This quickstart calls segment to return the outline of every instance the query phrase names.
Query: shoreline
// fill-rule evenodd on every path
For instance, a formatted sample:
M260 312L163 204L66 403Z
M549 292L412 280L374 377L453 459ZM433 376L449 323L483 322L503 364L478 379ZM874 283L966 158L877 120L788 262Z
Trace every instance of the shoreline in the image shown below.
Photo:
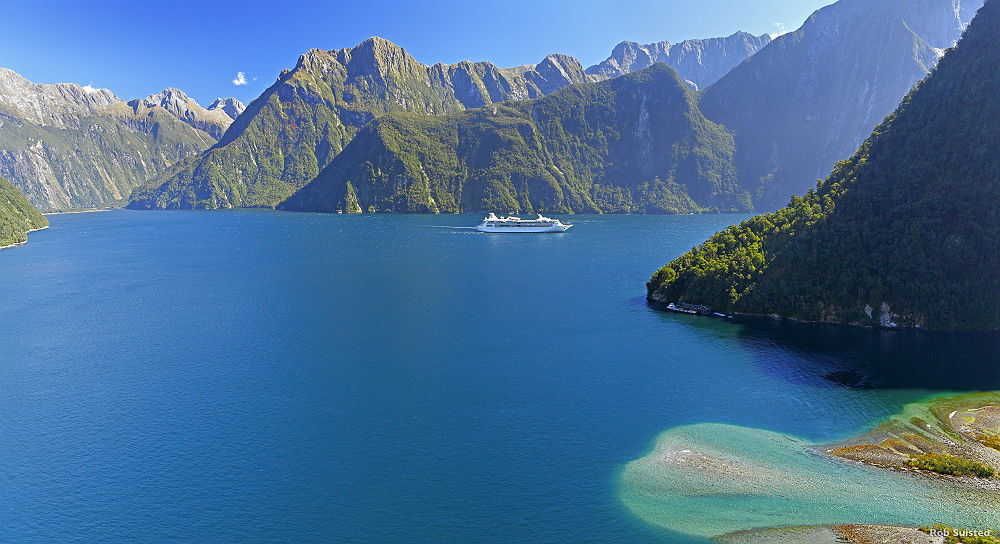
M42 212L42 215L48 216L49 215L78 214L87 213L99 213L112 211L119 208L82 208L80 209L58 210Z
M900 410L849 437L833 443L816 443L774 431L722 424L696 424L673 427L660 434L651 450L623 467L620 499L639 518L661 527L730 544L784 543L789 544L882 543L904 541L900 535L911 537L910 542L941 543L929 534L917 535L913 526L927 527L941 522L965 530L1000 530L1000 448L993 444L993 437L1000 437L1000 390L976 393L934 395L903 406ZM719 510L719 498L738 497L738 504ZM981 465L994 471L987 475L964 467ZM865 512L857 508L870 503L878 508Z
M28 243L27 238L25 241L7 245L5 246L0 246L0 250L12 248L22 246ZM34 229L29 230L25 232L26 235L31 233L48 229L49 227L47 224L46 226Z
M654 309L720 319L754 321L787 322L803 325L818 326L830 326L849 327L859 329L865 329L873 331L918 331L934 333L973 332L999 332L999 328L987 329L939 329L916 326L887 326L864 324L865 323L820 320L808 320L775 314L755 314L736 312L721 312L710 307L708 313L697 313L672 310L667 307L677 302L668 303L652 297L647 293L646 300Z
M712 540L721 544L839 544L843 543L858 544L883 544L891 542L904 542L912 544L945 544L944 536L933 536L915 527L887 525L859 524L846 524L844 525L828 525L755 529L734 532L716 536Z

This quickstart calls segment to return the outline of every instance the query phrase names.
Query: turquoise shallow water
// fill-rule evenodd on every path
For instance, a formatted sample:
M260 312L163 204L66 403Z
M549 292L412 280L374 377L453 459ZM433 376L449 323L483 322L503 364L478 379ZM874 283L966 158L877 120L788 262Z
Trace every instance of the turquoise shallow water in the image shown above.
M920 526L942 523L952 526L985 529L1000 526L1000 495L970 487L956 487L936 479L883 470L832 458L810 443L785 435L762 430L715 424L700 424L673 428L659 437L654 452L629 464L623 473L622 498L632 511L648 521L686 533L710 536L753 528L857 523Z
M471 231L479 216L350 216L251 212L115 212L53 216L51 229L31 234L28 246L0 251L0 508L5 540L16 542L181 541L412 542L701 542L642 521L618 499L622 466L648 452L658 434L671 427L709 422L760 428L822 442L851 434L933 390L1000 387L995 338L917 336L738 324L657 312L645 303L643 284L658 266L741 216L575 217L576 227L562 235L496 236Z

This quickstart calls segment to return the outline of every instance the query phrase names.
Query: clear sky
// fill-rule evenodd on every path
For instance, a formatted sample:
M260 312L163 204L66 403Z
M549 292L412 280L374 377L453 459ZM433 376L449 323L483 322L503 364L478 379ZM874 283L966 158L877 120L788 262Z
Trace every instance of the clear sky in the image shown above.
M311 48L334 49L353 46L370 36L381 36L402 46L419 61L426 63L487 60L503 67L539 62L547 53L563 53L579 58L586 68L605 59L616 44L624 40L645 43L722 36L741 30L758 34L796 30L812 12L833 0L634 0L630 2L581 0L511 0L429 1L366 0L340 1L254 0L209 2L182 0L159 2L4 0L2 4L3 30L0 34L0 64L38 83L69 82L108 88L124 99L143 97L167 87L179 87L205 106L217 96L234 96L247 103L273 83L281 69L293 67L299 55ZM243 72L245 85L236 75Z

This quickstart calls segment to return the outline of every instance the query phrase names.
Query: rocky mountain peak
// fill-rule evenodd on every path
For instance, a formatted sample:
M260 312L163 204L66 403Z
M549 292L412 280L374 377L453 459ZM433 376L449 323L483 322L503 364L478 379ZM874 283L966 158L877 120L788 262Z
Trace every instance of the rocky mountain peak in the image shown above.
M217 140L221 137L233 119L228 113L220 109L205 109L195 100L179 89L173 88L167 88L159 93L152 94L141 100L135 99L127 102L135 114L148 114L152 110L159 108L192 127L207 133Z
M80 118L122 101L108 89L98 89L71 83L42 84L34 83L10 69L0 68L0 108L20 118L35 124L60 128L77 127Z
M772 40L769 35L754 36L741 30L727 37L686 40L677 44L671 44L666 41L648 44L641 44L624 40L614 48L610 57L603 62L586 70L587 74L600 79L611 78L646 68L658 62L663 62L673 67L694 90L703 89L712 84L745 59L755 54Z
M218 98L206 109L209 111L214 111L219 110L223 112L232 119L236 119L245 109L245 105L240 101L232 96L227 98Z
M158 93L149 95L141 101L146 108L153 108L158 106L163 108L178 118L194 118L203 108L193 99L189 97L183 92L175 88L168 88ZM137 101L130 101L131 104Z

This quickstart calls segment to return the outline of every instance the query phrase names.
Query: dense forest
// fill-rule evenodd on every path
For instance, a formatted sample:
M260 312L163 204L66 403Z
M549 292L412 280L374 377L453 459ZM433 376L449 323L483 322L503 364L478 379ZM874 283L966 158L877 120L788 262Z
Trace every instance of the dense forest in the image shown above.
M366 126L320 175L279 207L293 210L403 212L455 212L477 210L516 212L680 213L753 209L748 194L736 183L732 137L724 128L706 119L697 108L697 94L687 88L675 71L664 63L605 82L571 86L537 100L510 102L441 117L399 112L383 116Z
M0 247L26 242L28 231L48 226L48 220L35 209L23 194L7 180L0 178Z
M662 302L681 301L708 305L719 310L881 326L915 326L938 329L995 329L1000 327L1000 134L1000 109L995 96L1000 83L1000 1L990 0L980 11L957 46L947 52L934 71L911 92L850 159L838 163L827 179L777 212L757 216L720 232L656 272L647 284L649 299Z

